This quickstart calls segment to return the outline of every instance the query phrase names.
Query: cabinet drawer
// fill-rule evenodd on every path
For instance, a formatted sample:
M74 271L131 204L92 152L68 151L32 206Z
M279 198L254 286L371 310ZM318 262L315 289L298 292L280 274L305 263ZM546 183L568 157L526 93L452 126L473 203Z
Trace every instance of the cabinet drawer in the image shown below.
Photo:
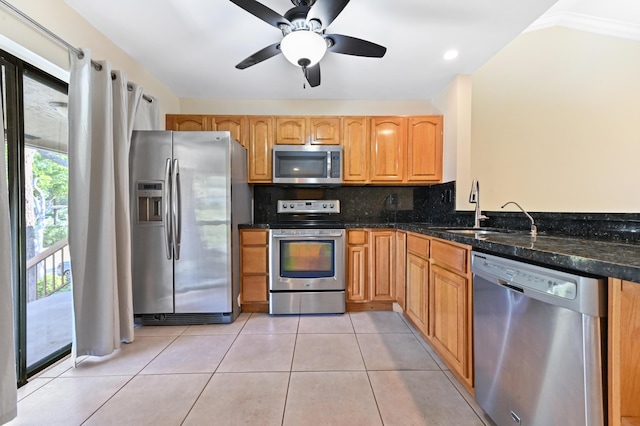
M468 272L467 254L468 250L463 247L455 246L439 240L433 240L431 247L431 258L441 264L448 266L454 270L464 274Z
M352 230L348 231L348 244L361 245L363 245L368 243L368 231L360 230Z
M268 301L268 292L267 275L257 275L255 276L244 276L242 282L242 302L264 302Z
M268 267L267 263L268 252L266 247L242 247L241 251L242 261L242 274L268 274Z
M268 231L264 230L260 230L258 231L242 231L241 235L242 237L242 245L268 245Z
M429 254L429 241L428 239L409 234L408 233L407 240L407 251L413 253L426 259L428 258Z

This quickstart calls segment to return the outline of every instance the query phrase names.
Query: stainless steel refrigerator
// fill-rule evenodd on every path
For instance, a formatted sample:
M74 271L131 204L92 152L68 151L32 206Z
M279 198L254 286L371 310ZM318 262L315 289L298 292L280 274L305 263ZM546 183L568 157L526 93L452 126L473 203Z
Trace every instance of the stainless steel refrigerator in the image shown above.
M247 151L226 132L135 131L132 139L130 155L130 180L132 247L132 277L134 316L137 323L148 324L187 324L232 322L240 312L237 300L240 291L239 274L239 246L238 223L250 223L252 219L251 191L247 181Z

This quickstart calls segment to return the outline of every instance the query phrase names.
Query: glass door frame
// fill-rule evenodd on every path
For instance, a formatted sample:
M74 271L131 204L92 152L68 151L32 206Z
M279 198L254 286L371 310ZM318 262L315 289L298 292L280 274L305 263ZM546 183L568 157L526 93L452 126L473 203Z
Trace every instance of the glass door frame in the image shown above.
M0 49L0 64L5 68L6 124L7 134L8 174L11 236L12 278L15 311L14 320L17 378L17 383L19 387L27 383L27 379L70 353L71 343L63 347L31 365L27 365L27 256L25 194L25 147L23 77L27 75L48 86L67 93L68 84L5 52Z

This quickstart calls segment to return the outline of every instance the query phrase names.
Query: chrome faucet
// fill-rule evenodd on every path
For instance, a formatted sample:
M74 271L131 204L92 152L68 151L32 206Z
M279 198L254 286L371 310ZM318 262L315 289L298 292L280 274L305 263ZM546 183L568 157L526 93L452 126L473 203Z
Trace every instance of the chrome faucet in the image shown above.
M531 223L530 233L533 237L537 235L537 227L534 222L534 220L530 214L521 207L518 203L513 201L510 201L506 203L500 208L503 208L508 205L510 204L514 204L515 205L530 219Z
M480 204L480 196L479 183L475 178L472 183L469 199L469 203L476 203L474 218L474 224L473 228L480 228L480 222L489 218L481 213Z

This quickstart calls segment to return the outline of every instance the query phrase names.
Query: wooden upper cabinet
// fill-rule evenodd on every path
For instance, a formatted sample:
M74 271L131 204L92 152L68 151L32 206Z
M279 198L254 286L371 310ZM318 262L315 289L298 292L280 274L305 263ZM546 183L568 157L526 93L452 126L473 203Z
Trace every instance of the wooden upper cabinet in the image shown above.
M381 183L390 182L403 182L406 177L405 165L406 161L407 119L404 117L372 117L370 122L371 142L371 182Z
M340 117L311 117L309 120L309 131L310 129L309 140L312 145L341 145L341 122Z
M166 114L166 130L181 131L209 131L214 130L213 125L213 117L209 115L172 115Z
M442 116L426 116L422 117L408 117L407 166L407 182L440 182L442 178L443 154L443 121Z
M343 117L342 141L343 153L343 183L367 183L369 180L369 149L370 141L366 117Z
M223 131L229 131L232 137L238 141L242 146L247 147L247 120L245 116L214 116L214 130Z
M244 116L228 116L198 115L174 115L166 114L166 130L183 131L229 131L232 137L238 141L242 145L246 147L247 141L247 118Z
M305 145L307 138L307 119L304 117L276 117L276 133L275 142L276 144L295 145Z
M275 143L287 145L303 145L307 144L316 145L340 145L341 141L341 121L340 117L276 117L276 134Z
M273 117L265 116L253 116L249 118L249 138L247 147L248 151L248 179L249 183L268 183L272 181L272 157L273 135Z

